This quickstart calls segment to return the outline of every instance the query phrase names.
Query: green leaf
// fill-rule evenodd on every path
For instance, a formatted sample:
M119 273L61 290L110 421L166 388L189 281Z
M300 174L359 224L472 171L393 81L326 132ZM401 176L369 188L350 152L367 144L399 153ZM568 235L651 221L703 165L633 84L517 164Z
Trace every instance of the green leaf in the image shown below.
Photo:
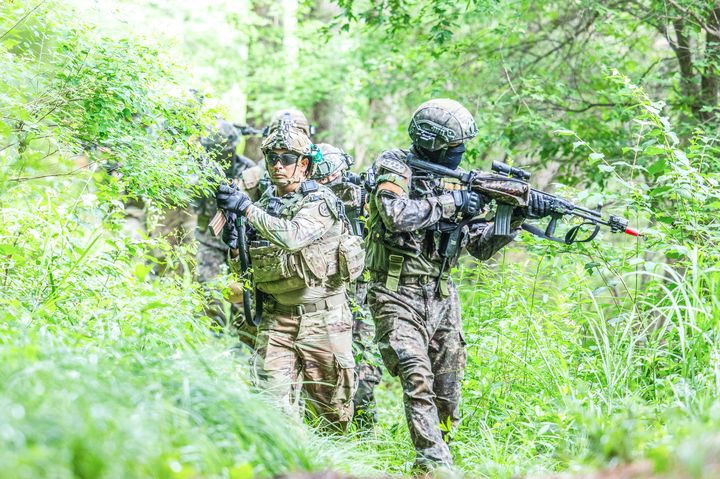
M656 161L649 167L647 171L651 174L657 176L661 174L665 171L666 165L666 163L665 158L661 158Z
M658 196L663 194L671 190L672 190L672 186L664 185L666 186L661 186L650 191L649 194L652 196Z
M667 149L656 145L652 145L645 148L644 153L647 155L659 155L668 153Z
M558 135L561 136L576 136L576 134L574 131L565 129L558 129L553 131L553 133Z

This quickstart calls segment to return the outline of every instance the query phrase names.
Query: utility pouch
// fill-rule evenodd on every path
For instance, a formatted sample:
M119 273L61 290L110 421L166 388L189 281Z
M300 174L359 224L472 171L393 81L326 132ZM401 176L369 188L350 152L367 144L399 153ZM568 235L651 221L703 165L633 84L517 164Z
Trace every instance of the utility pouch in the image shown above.
M321 283L337 273L339 269L338 260L338 251L340 240L337 236L326 240L314 243L300 250L298 257L302 259L301 264L303 271L303 277L305 277L308 286L312 286L313 279Z
M401 272L404 261L404 257L400 255L390 254L389 257L389 263L387 276L385 284L385 287L392 292L396 292L399 286Z
M438 278L439 284L439 291L442 297L444 298L449 296L449 284L450 278L448 273L444 273Z
M253 270L253 279L258 290L265 293L271 294L284 293L305 287L305 281L298 263L298 257L274 245L263 242L252 242L249 252Z
M341 238L338 250L339 270L341 277L344 281L353 281L362 275L365 264L365 252L363 248L363 242L360 236L346 234Z

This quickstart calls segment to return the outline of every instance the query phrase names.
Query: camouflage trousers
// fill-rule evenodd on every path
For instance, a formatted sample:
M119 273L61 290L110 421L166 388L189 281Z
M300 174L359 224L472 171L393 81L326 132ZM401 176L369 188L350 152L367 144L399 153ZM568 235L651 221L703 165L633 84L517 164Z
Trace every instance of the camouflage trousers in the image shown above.
M377 416L374 392L382 377L382 370L379 365L377 349L374 343L375 328L369 312L365 307L368 283L358 281L354 286L355 290L353 297L353 346L356 363L355 369L357 376L357 389L354 397L355 423L359 428L371 428L377 421Z
M449 294L446 298L435 294L436 282L431 280L421 284L406 284L399 286L396 292L388 290L383 283L371 282L368 301L377 329L376 338L384 364L392 375L400 377L403 389L403 399L407 423L416 452L416 466L423 469L438 465L449 465L453 462L445 438L450 428L456 426L459 420L459 406L461 387L466 361L465 343L463 338L458 295L454 285L449 284Z
M344 303L328 310L299 314L274 311L272 305L266 309L257 336L254 366L260 387L277 397L283 407L292 414L300 416L300 394L304 393L307 403L319 417L326 421L332 429L345 430L353 415L353 398L356 382L352 349L352 317L348 306Z

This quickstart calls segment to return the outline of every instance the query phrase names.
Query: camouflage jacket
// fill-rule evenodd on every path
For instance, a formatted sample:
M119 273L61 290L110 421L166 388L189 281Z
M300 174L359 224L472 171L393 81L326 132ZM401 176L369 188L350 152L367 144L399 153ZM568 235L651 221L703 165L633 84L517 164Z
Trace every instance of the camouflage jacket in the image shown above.
M405 162L411 150L393 149L382 153L374 163L377 185L369 200L368 236L366 240L367 259L366 264L372 274L387 274L391 266L390 255L401 256L400 276L439 275L442 259L438 252L441 235L438 226L441 221L454 222L456 214L456 208L451 191L462 185L448 183L418 171L413 171ZM514 234L509 237L495 237L493 222L481 222L464 227L461 246L480 259L487 259L513 239L523 219L519 216L513 219ZM447 271L457 262L458 256L450 258ZM397 260L392 267L398 268Z
M268 189L258 202L247 209L246 216L248 224L254 231L256 238L249 246L257 288L269 294L280 304L295 305L314 302L343 292L346 284L337 277L337 251L339 238L348 233L342 217L342 205L334 194L327 188L312 181L306 181L294 192L281 197L273 196L274 188Z

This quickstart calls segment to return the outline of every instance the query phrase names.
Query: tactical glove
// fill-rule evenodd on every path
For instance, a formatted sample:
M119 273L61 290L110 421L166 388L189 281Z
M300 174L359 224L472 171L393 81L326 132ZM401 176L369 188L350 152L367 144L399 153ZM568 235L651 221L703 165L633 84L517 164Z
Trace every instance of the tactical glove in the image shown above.
M533 190L531 192L528 204L527 214L528 218L537 219L549 216L552 212L552 200L546 196L539 193Z
M248 196L248 195L236 188L224 184L220 185L216 193L216 202L219 209L229 212L242 215L253 202Z
M454 190L452 193L456 208L457 213L460 213L468 217L472 217L478 214L483 206L480 196L475 192L464 190Z
M229 248L234 249L238 249L239 233L235 222L227 221L223 229L222 236L222 240Z

